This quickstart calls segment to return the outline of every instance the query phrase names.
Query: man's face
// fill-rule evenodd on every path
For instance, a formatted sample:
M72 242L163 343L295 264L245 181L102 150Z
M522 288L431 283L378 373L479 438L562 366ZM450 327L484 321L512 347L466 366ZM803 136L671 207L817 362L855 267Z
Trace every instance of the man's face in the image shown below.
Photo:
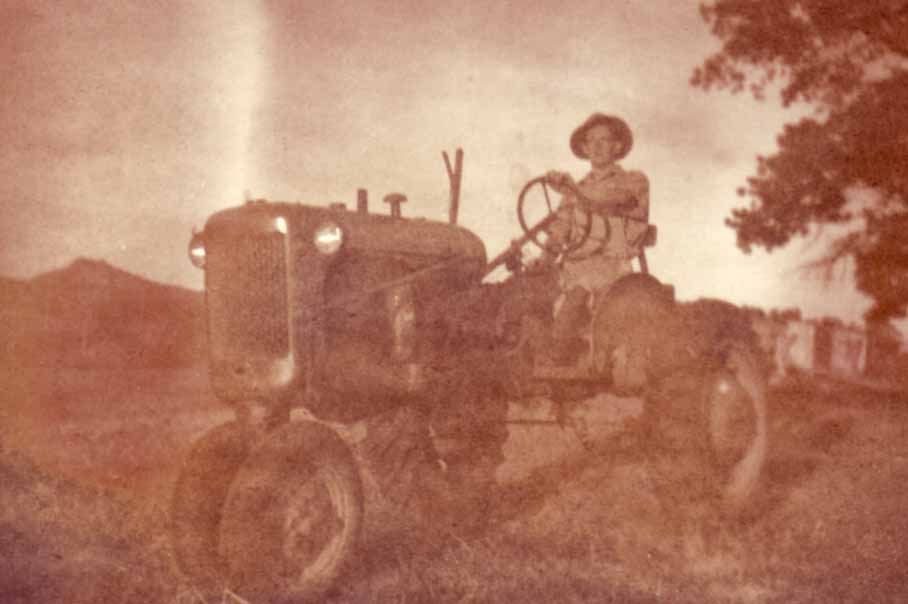
M616 136L608 126L600 124L592 127L587 131L582 145L582 149L585 153L593 166L606 166L615 162L622 150L622 142L618 136Z

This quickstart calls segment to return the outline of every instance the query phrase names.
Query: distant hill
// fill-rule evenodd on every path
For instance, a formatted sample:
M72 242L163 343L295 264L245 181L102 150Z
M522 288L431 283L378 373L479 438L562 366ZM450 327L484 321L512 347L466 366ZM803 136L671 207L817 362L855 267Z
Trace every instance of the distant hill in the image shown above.
M176 367L196 364L205 360L206 339L203 293L144 279L98 260L80 259L64 268L46 273L26 281L0 278L0 327L4 336L0 346L0 362L8 366L107 367Z

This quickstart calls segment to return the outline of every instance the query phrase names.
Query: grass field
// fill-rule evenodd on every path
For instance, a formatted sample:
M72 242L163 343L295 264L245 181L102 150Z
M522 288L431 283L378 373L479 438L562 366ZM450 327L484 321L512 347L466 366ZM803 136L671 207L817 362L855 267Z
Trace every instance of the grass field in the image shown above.
M405 517L389 522L384 510L368 509L365 544L352 575L328 599L333 602L731 602L761 603L908 602L908 514L908 398L843 387L774 390L771 402L770 457L756 517L741 524L685 523L665 513L653 494L645 466L638 461L606 455L582 467L560 468L514 486L515 491L489 502L488 514L498 519L481 535L411 527ZM192 602L196 596L175 570L167 539L167 504L175 472L192 439L225 414L208 391L204 372L51 372L43 371L9 373L2 408L3 461L0 465L0 602Z

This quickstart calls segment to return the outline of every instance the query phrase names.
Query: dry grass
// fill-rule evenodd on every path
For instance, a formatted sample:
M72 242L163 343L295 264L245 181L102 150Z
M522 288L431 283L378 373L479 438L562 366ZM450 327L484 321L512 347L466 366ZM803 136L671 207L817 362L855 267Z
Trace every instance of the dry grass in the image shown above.
M336 594L335 601L462 602L548 601L555 602L675 602L754 603L908 602L908 547L901 538L908 530L908 519L903 511L908 500L908 401L889 404L859 391L824 392L777 392L772 429L772 453L757 516L730 521L708 516L687 525L664 513L648 485L649 477L641 464L594 465L546 491L541 504L519 510L479 539L455 534L436 541L405 540L395 545L386 541L372 546L369 556L387 563L364 568L363 575Z
M0 548L4 553L0 566L0 600L5 603L46 602L141 602L168 601L178 581L172 567L165 533L166 515L159 502L134 500L124 494L100 488L91 488L49 476L29 461L15 454L7 454L0 468L0 480L4 487L0 495Z
M548 475L514 501L504 496L488 503L494 526L480 536L455 529L415 530L410 521L378 506L368 509L366 541L354 573L327 598L333 602L676 602L755 603L896 602L908 600L908 547L901 539L908 531L908 404L841 390L779 391L774 398L770 457L760 516L740 523L721 524L709 516L687 525L666 514L652 494L645 466L637 462L598 463ZM79 441L54 441L53 423L31 427L45 429L43 440L28 443L27 456L16 446L5 423L0 499L0 602L202 602L174 571L166 535L166 506L173 472L195 429L167 422L169 418L207 395L196 376L151 374L106 378L106 392L121 392L122 433L107 431ZM29 383L12 383L4 405L5 419L17 420L19 411L30 417L53 417L55 401L71 411L63 425L100 426L110 409L91 408L83 422L79 406L98 393L86 373L57 377L56 395L36 412L14 404L29 396ZM41 463L42 458L83 466L124 463L131 448L158 469L119 483L106 481L100 469L89 475ZM210 603L239 601L227 593L208 599Z

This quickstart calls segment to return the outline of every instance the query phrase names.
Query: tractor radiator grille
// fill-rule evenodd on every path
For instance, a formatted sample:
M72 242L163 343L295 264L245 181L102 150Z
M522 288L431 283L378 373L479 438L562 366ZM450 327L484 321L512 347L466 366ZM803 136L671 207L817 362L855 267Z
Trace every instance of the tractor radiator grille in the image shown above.
M244 235L210 245L207 254L206 279L212 352L217 356L230 356L262 355L285 357L289 351L289 323L287 299L287 260L285 250L285 236L277 231Z

